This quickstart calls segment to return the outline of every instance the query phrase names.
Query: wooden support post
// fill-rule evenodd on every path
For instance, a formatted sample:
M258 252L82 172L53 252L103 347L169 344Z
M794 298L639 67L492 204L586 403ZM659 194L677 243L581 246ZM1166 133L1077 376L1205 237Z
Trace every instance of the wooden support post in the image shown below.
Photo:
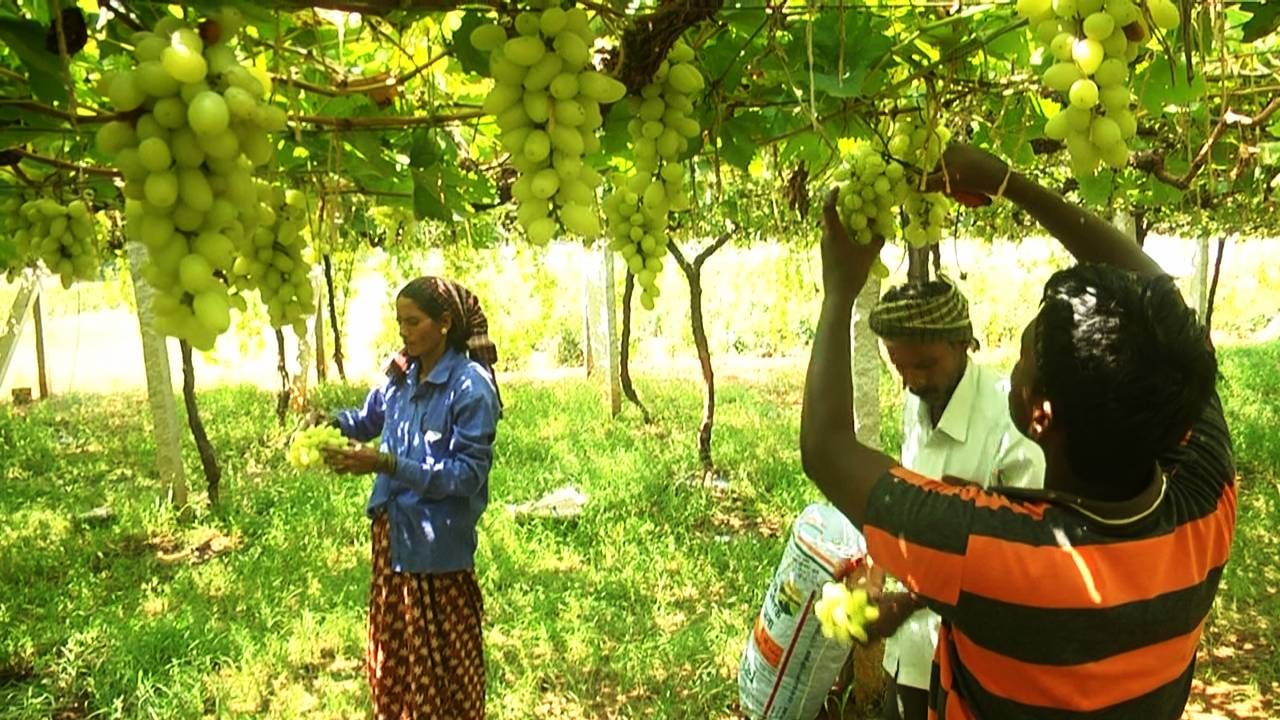
M188 492L181 452L181 433L171 379L168 350L166 339L154 331L152 325L152 299L155 292L142 276L141 269L147 252L139 243L129 242L126 247L138 316L153 435L156 446L156 466L161 481L169 487L171 500L176 507L185 508L188 503Z
M12 306L9 316L5 323L3 335L0 335L0 385L3 383L17 349L22 331L25 327L26 319L39 293L39 277L33 272L27 272Z

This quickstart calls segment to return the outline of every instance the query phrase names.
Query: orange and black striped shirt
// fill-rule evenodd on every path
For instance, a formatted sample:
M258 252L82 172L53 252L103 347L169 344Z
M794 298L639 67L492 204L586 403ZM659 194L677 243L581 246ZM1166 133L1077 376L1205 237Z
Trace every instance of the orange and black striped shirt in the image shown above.
M1189 693L1198 642L1230 550L1236 515L1236 490L1230 440L1216 393L1188 441L1160 461L1167 483L1162 499L1146 516L1120 526L1101 522L1064 503L966 487L948 486L897 467L877 483L870 498L864 530L871 556L925 599L944 621L936 652L930 694L930 720L1045 718L1068 720L1080 718L1164 720L1180 718Z

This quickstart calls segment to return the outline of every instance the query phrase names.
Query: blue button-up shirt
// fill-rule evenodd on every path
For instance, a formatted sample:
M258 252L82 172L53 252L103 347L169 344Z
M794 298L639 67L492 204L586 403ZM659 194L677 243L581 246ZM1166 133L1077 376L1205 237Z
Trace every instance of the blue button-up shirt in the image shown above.
M381 450L396 455L395 474L377 474L366 510L371 519L384 509L388 514L391 542L391 565L396 572L439 573L473 568L477 523L488 502L488 478L500 407L492 378L484 368L450 347L423 381L419 379L419 362L413 359L404 378L371 391L362 410L342 411L337 417L343 435L365 443L381 435Z

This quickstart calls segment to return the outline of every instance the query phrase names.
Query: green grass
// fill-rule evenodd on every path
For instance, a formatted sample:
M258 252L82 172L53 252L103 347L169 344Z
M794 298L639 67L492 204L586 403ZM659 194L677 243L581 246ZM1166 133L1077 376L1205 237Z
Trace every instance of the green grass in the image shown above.
M63 397L20 411L0 408L0 720L59 717L146 718L259 717L365 718L368 700L361 667L368 580L368 524L362 513L369 480L293 471L282 463L283 432L275 425L273 397L256 389L229 388L201 394L202 413L224 468L223 505L180 519L168 508L151 466L145 398L133 395ZM658 419L645 427L632 409L610 422L598 389L579 381L503 385L507 407L477 561L487 609L490 718L723 718L737 698L736 670L746 633L778 558L791 518L818 494L799 472L797 440L801 375L795 371L720 383L714 453L728 482L706 486L696 480L695 435L702 408L699 383L641 378L637 388ZM1260 641L1276 637L1280 509L1280 412L1275 401L1280 344L1223 351L1224 392L1242 474L1240 531L1207 644L1232 644L1242 634ZM588 509L577 521L513 520L504 508L570 483L589 495ZM1264 694L1280 674L1280 661L1264 641L1247 663L1205 662L1202 677L1248 683ZM161 556L196 545L216 533L232 548L202 563L161 561ZM363 389L329 386L318 397L328 407L358 404ZM82 513L105 504L115 513L106 523L79 519ZM884 439L894 442L898 413L886 407ZM188 475L199 486L197 459L188 448ZM899 396L890 384L886 404Z

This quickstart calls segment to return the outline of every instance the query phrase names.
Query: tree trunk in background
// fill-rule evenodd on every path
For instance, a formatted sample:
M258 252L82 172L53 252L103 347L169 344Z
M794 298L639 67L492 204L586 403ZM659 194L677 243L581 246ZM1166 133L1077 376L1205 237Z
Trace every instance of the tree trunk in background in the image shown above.
M618 336L614 252L606 246L602 249L603 256L602 271L602 286L601 290L604 300L603 308L605 315L603 326L603 334L600 344L604 351L608 370L609 397L611 416L616 417L621 411L622 394L621 389L618 349Z
M634 275L628 271L624 287L622 313L621 335L619 345L619 372L621 388L626 397L640 409L644 424L652 423L652 418L646 407L639 399L632 382L629 371L629 345L631 330L631 302L634 291L635 282Z
M585 371L584 376L590 378L594 369L594 360L591 341L592 329L591 316L593 304L592 299L592 273L588 272L584 277L582 305L582 328L581 349L583 357L583 363ZM585 248L584 252L590 257L590 248Z
M277 370L281 380L281 389L277 396L276 413L279 425L283 428L289 406L291 390L285 350L285 341L282 329L277 328L273 331L277 342L278 357Z
M1227 240L1226 235L1219 239L1217 247L1217 255L1215 259L1213 274L1211 283L1209 289L1204 318L1204 323L1206 337L1211 337L1211 323L1215 297L1218 286L1222 261Z
M50 395L47 376L41 300L39 294L36 295L32 308L32 313L34 322L35 344L37 363L38 385L40 399L47 399Z
M141 268L145 258L145 250L141 244L131 241L126 247L140 330L153 436L156 446L156 466L161 482L168 487L171 500L177 508L185 508L188 503L188 490L181 453L181 443L166 340L152 330L152 301L154 291L141 275Z
M595 373L598 382L604 381L611 417L615 417L621 412L622 392L619 374L618 349L618 331L616 317L616 287L614 281L613 258L615 253L606 247L585 250L584 264L589 269L585 275L586 287L584 302L584 353L589 359L588 375Z
M317 383L324 383L327 378L327 360L325 356L324 308L326 304L327 289L324 283L313 280L313 286L317 300L316 306L317 310L314 317L314 338L315 348L314 357Z
M698 435L698 454L705 482L713 477L714 465L711 448L715 413L715 388L714 375L705 328L702 306L702 291L701 274L703 266L708 258L727 243L732 234L724 233L691 261L687 260L674 242L668 244L668 249L685 275L690 288L691 329L705 385L704 412Z
M869 324L869 314L878 302L882 281L872 275L855 301L852 334L852 351L855 423L855 432L860 441L877 449L881 447L880 436L882 419L880 401L880 380L882 364L877 337L871 330Z
M336 305L336 294L334 290L331 256L326 253L323 257L323 266L330 319L334 340L334 351L333 358L342 383L347 381L344 367L340 327Z
M179 340L184 370L183 395L188 417L188 423L195 441L207 483L207 491L210 504L216 505L218 500L220 477L220 471L214 451L200 418L194 390L195 384L192 357L192 348L186 340Z
M908 248L908 282L913 283L923 283L928 281L930 273L929 266L930 254L930 250L928 246L921 248Z

